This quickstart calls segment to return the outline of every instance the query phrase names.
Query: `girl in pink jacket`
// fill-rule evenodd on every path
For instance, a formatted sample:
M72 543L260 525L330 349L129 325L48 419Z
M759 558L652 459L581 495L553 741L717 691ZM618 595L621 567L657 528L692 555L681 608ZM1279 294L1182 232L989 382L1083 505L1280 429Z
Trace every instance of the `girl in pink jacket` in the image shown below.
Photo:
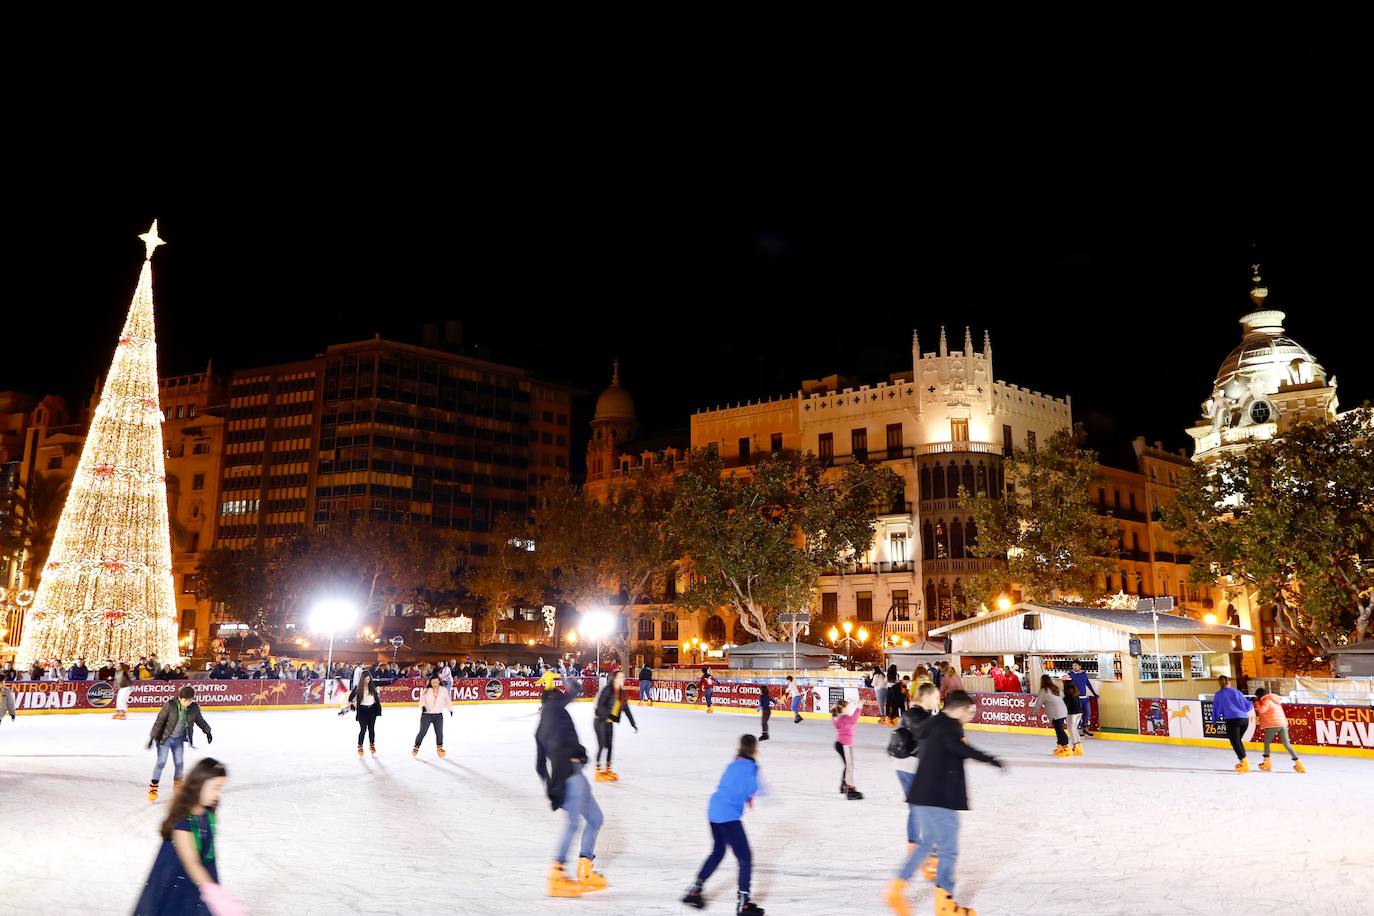
M426 687L421 690L419 704L421 711L421 727L413 745L412 756L417 756L422 743L431 726L435 729L437 755L442 759L446 756L443 744L444 712L451 712L451 701L449 688L445 687L439 674L435 673L428 678Z
M832 709L832 722L836 731L836 740L834 746L844 763L840 792L851 800L863 799L863 795L855 787L853 778L854 774L853 745L855 728L862 711L861 705L856 705L849 711L850 703L842 699Z

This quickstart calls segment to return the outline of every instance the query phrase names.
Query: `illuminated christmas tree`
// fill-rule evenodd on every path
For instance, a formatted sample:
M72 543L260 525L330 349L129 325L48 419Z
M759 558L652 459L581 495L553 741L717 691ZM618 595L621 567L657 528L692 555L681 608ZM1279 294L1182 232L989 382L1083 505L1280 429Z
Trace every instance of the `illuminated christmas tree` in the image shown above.
M18 657L21 667L38 660L85 658L90 665L105 660L133 660L152 655L167 661L179 656L156 355L151 258L160 241L155 220L149 231L140 237L146 244L145 261L85 443L23 631Z

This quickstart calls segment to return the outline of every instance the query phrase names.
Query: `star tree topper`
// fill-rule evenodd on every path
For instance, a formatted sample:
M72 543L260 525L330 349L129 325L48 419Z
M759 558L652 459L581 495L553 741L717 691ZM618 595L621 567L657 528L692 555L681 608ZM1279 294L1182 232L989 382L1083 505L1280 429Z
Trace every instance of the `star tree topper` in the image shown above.
M154 252L157 247L166 244L158 235L157 230L157 220L155 219L147 233L139 235L139 238L144 241L146 247L145 260L150 260Z

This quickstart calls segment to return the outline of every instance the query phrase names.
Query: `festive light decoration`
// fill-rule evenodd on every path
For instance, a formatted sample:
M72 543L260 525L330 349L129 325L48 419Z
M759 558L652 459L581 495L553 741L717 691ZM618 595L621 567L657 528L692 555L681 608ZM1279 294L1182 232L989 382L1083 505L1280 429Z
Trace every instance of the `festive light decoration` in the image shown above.
M471 633L473 629L473 620L469 617L461 615L455 617L441 618L426 618L424 632L431 633Z
M145 261L53 540L49 556L28 612L17 659L25 667L37 660L127 660L154 655L164 661L178 658L177 621L173 580L156 354L151 257L161 243L155 220L149 232L139 236L146 244Z

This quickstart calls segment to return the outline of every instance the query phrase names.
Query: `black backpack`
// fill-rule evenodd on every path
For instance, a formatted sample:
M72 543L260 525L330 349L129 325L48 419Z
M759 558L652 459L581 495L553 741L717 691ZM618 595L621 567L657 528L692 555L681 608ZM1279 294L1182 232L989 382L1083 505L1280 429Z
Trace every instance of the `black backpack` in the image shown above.
M887 752L889 756L900 759L913 756L916 751L917 743L911 730L905 726L900 726L893 731L890 737Z

